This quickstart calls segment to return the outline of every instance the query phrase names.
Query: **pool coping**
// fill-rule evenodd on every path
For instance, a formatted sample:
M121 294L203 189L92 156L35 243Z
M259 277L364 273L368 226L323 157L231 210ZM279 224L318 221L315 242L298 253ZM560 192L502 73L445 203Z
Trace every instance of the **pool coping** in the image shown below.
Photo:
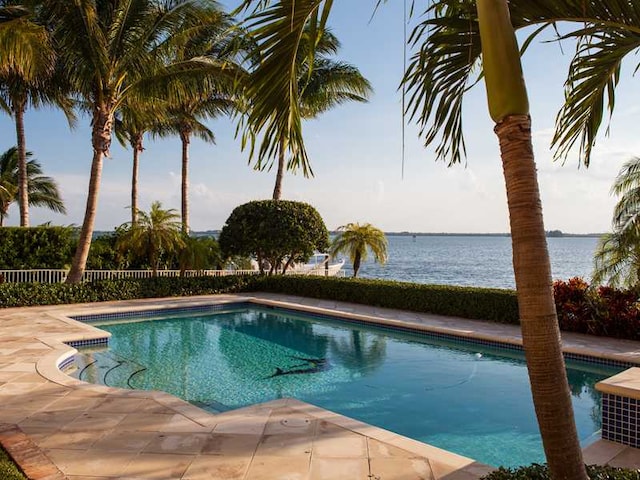
M118 397L151 399L183 415L204 427L210 427L218 416L205 411L165 392L127 390L90 384L71 378L58 368L78 351L69 346L69 342L91 341L105 336L105 332L88 324L72 320L70 316L121 311L144 311L160 305L164 308L176 308L217 304L253 303L259 306L275 307L359 321L371 322L393 327L402 326L436 333L453 334L458 337L478 339L516 345L522 344L512 326L507 326L507 336L491 333L479 333L468 327L469 322L486 324L482 322L446 318L446 322L456 320L457 328L446 328L436 325L428 325L411 320L425 315L362 306L340 302L329 302L282 295L254 294L157 299L49 307L33 307L32 311L44 314L51 319L67 324L73 332L37 336L37 340L51 348L50 352L37 360L35 367L38 374L56 384L89 393L113 395ZM437 448L294 399L286 399L260 404L255 407L281 404L368 437L396 445L402 449L427 458L435 456L442 462L454 468L447 478L477 478L488 471L488 467L465 457ZM640 364L640 343L634 342L635 350L630 350L627 343L619 342L624 348L617 352L603 352L573 344L569 346L570 351L580 354L596 353L595 357ZM602 440L586 448L602 461L602 449L595 448L604 441L604 450L612 452L608 461L619 455L623 450ZM442 321L445 317L429 316ZM358 309L367 313L355 313ZM26 308L13 310L30 310Z

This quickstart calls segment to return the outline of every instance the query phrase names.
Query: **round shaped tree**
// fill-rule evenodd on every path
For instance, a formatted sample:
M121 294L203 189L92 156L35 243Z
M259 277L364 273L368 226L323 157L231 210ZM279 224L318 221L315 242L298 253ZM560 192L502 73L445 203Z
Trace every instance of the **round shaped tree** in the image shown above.
M325 224L316 209L306 203L282 200L265 200L250 202L236 207L227 220L220 234L219 243L224 256L229 257L233 255L250 256L257 260L261 271L271 274L280 272L285 273L294 262L306 262L315 251L325 251L329 246L329 237Z

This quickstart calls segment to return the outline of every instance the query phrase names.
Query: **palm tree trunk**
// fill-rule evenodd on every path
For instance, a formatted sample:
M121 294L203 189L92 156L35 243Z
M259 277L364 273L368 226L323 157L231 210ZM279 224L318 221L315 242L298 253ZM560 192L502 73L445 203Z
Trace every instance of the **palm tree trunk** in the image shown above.
M24 115L26 104L21 100L14 103L13 108L14 113L17 138L18 166L18 200L20 212L20 227L29 227L29 206L28 183L26 148L26 140L24 128Z
M138 172L140 168L140 152L142 152L142 134L136 134L131 143L131 147L133 150L133 166L131 169L131 224L132 226L138 223Z
M182 176L181 199L182 232L188 235L189 229L189 211L188 192L189 182L188 171L189 157L190 131L189 129L183 129L180 133L180 137L182 141Z
M284 139L281 139L279 144L278 167L276 177L276 181L273 193L273 200L280 200L282 195L282 182L284 174L285 168L285 157L286 143Z
M528 115L511 115L496 125L495 131L499 139L507 194L512 240L514 269L523 342L525 350L533 398L546 456L552 478L583 480L587 478L577 434L561 345L560 335L552 290L551 270L547 247L535 164L531 142L531 123Z
M82 280L91 244L97 207L103 160L104 155L108 155L111 140L112 120L111 109L106 105L95 108L92 125L92 142L94 150L89 185L85 214L76 250L70 271L65 283L77 283Z
M355 253L353 265L354 273L353 277L356 278L360 267L361 261L361 253L359 250Z
M143 134L136 134L133 138L131 144L133 151L132 181L131 194L131 220L132 226L137 224L138 212L138 183L139 161L139 156L143 149L142 142Z

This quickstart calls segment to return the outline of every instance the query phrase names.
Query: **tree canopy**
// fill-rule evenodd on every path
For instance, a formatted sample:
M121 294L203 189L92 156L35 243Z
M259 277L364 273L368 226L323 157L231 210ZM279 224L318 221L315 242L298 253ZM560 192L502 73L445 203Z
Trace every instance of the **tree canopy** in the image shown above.
M328 232L323 220L315 208L303 202L280 200L263 200L249 202L235 208L225 223L220 234L219 243L224 256L229 257L235 255L250 256L257 260L261 270L272 274L280 271L284 273L295 262L305 262L313 255L314 251L325 251L329 246Z

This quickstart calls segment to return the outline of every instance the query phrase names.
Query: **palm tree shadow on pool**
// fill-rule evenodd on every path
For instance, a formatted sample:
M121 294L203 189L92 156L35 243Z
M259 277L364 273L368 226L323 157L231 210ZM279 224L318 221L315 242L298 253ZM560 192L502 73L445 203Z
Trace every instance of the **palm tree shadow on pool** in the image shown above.
M364 332L356 330L352 330L349 336L338 339L332 338L330 342L330 348L332 355L336 357L342 365L350 371L353 376L358 375L364 376L372 373L382 365L386 358L386 342L385 338L378 336L369 336Z

